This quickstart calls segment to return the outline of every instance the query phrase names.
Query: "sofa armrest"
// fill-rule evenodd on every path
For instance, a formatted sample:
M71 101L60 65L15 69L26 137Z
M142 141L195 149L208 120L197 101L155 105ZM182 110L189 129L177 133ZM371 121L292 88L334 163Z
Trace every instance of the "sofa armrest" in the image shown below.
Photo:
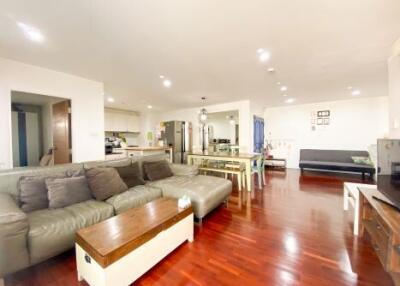
M194 176L198 174L199 173L198 166L193 165L177 164L171 164L173 163L169 164L169 165L173 174L177 176Z
M10 194L0 193L0 277L4 277L5 275L19 270L29 266L29 255L27 247L27 237L29 226L27 216L18 206Z

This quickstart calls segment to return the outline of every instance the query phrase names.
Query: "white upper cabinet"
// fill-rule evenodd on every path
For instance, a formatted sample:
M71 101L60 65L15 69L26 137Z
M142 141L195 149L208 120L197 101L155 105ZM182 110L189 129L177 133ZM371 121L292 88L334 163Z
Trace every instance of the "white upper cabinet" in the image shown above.
M135 115L129 115L129 118L127 122L128 122L128 126L127 127L129 132L140 132L139 116Z
M120 132L140 132L139 127L139 116L133 112L115 110L111 109L105 109L105 131Z

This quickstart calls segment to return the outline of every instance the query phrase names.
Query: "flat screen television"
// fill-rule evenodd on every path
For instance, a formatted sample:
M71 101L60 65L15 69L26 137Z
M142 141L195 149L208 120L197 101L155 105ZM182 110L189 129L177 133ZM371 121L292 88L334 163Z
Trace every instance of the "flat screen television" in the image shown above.
M400 139L378 139L377 148L378 161L377 176L377 188L382 194L388 198L393 206L400 210Z

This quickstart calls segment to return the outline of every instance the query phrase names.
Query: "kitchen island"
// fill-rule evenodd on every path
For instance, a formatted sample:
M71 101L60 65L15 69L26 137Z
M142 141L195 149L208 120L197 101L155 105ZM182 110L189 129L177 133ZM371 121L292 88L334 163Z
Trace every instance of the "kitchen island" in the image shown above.
M138 157L154 155L169 153L169 161L172 162L173 154L172 147L170 147L148 146L150 147L133 147L117 148L113 149L117 152L121 152L123 153L123 157L130 157L128 158L134 157Z

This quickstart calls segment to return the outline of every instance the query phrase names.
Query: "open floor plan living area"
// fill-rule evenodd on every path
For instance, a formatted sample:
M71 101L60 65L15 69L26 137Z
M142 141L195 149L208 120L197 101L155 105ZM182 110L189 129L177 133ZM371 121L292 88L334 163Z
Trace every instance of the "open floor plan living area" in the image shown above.
M126 286L130 285L185 286L233 285L312 286L400 286L400 0L264 0L242 1L212 0L0 0L0 286Z

